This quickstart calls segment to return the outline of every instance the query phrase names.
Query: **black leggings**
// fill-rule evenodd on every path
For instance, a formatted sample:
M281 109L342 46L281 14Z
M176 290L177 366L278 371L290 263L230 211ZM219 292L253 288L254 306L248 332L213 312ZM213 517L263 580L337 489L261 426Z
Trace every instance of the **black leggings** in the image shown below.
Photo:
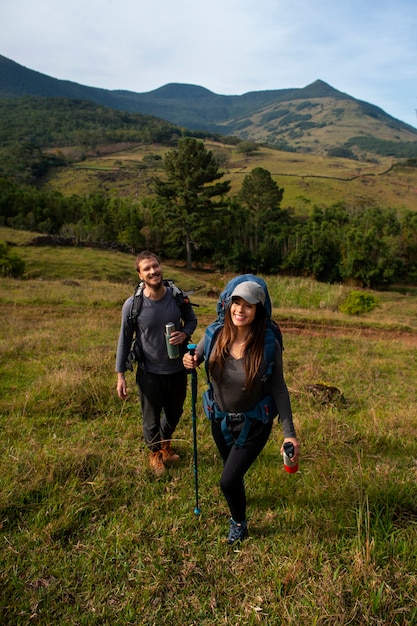
M273 421L264 424L257 420L252 420L251 426L245 444L240 448L236 447L235 443L230 447L228 447L222 433L220 420L212 420L212 433L213 437L224 463L223 471L220 481L220 486L228 504L230 509L231 515L235 522L240 523L246 520L246 496L244 482L244 476L266 444L271 433ZM235 442L239 435L239 431L235 432L232 431L232 435Z

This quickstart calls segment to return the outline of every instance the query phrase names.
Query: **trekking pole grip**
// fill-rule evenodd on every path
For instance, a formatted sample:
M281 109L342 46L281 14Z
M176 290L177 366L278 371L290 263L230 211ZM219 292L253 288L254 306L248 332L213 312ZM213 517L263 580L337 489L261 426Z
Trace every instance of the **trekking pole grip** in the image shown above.
M191 373L192 386L193 396L193 400L194 406L196 401L197 387L197 372L194 366L190 371ZM189 354L194 357L197 346L197 345L193 343L189 343L188 345L187 343L187 349L189 350Z
M195 351L197 347L197 345L193 343L189 343L188 345L187 343L187 350L188 350L190 355L193 356L195 355ZM195 368L193 367L191 371L194 371Z
M187 343L187 349L188 349L191 356L194 356L197 345L193 343L189 343L188 345Z

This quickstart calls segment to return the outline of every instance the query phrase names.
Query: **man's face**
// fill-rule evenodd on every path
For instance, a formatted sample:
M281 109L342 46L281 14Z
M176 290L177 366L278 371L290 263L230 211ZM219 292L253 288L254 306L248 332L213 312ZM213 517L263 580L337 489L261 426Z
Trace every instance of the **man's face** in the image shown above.
M157 289L161 286L163 278L161 265L155 257L149 257L151 258L144 259L140 261L138 270L139 278L144 281L147 286L151 289Z

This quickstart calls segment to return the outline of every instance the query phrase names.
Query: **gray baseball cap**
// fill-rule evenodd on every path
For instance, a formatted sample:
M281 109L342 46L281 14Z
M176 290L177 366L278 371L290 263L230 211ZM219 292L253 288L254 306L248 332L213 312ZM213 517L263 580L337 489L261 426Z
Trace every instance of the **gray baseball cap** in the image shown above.
M231 298L238 297L242 298L251 304L257 304L259 301L263 306L265 303L265 293L261 285L253 281L244 281L236 286L232 293Z

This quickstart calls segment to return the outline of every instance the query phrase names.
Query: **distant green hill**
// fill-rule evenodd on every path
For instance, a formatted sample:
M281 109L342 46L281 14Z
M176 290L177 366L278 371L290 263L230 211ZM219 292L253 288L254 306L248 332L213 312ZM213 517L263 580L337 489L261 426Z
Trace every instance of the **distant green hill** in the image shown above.
M90 101L57 97L26 96L13 98L0 98L0 144L7 144L18 140L29 141L43 147L58 147L76 145L92 145L124 142L143 143L167 143L175 136L181 135L182 130L169 122L153 116L124 112L103 106Z
M304 88L260 91L233 96L218 95L200 86L173 83L146 93L138 93L120 90L114 91L85 86L72 82L55 79L24 67L0 55L0 97L14 99L22 96L86 100L115 110L152 115L184 128L237 137L243 140L255 141L285 150L317 154L327 154L335 148L354 158L366 159L374 155L417 156L417 129L390 116L377 106L356 99L335 89L321 80L317 80Z

